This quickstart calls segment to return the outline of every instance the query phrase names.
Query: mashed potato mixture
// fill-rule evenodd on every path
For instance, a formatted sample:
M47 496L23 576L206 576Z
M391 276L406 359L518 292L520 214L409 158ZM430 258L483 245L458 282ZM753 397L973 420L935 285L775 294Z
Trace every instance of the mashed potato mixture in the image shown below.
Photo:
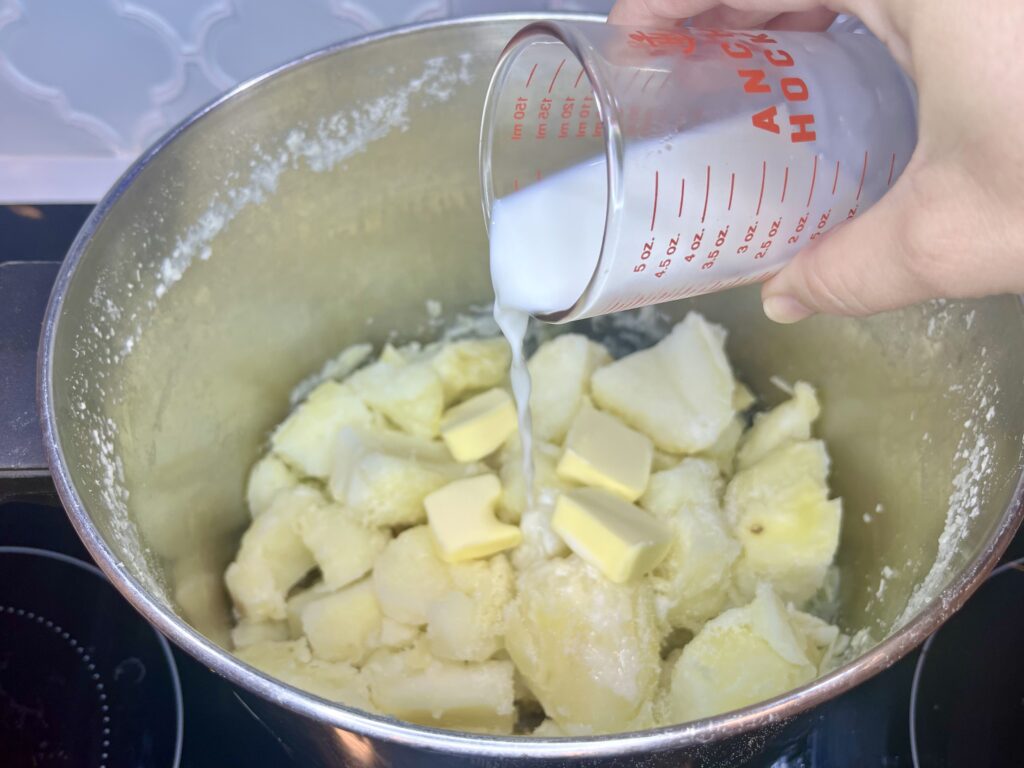
M829 498L827 447L811 435L820 407L813 387L798 382L787 402L750 417L755 398L734 376L724 351L726 331L692 312L656 345L614 360L604 346L582 335L564 334L542 344L531 358L534 488L526 488L514 406L508 390L509 349L501 338L384 348L374 361L368 344L347 349L331 366L334 377L319 384L272 434L268 453L252 468L246 495L253 520L225 577L238 619L231 635L238 658L287 683L346 705L424 725L495 734L574 736L630 731L712 716L781 694L819 676L846 643L838 628L804 610L825 591L839 539L841 503Z

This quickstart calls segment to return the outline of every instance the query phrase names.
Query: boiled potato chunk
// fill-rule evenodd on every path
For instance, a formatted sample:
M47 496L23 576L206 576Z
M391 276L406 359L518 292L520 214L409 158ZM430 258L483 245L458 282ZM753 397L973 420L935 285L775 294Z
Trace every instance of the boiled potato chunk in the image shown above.
M400 649L410 647L420 636L420 631L417 627L396 621L387 616L382 616L380 629L375 643L383 648Z
M427 624L429 606L448 592L452 585L449 566L441 560L437 553L432 534L427 526L418 526L406 530L390 542L376 560L372 575L373 585L383 613L396 621L415 626Z
M738 412L742 412L752 407L757 401L755 396L749 388L741 382L737 381L733 394L732 400L734 409Z
M390 532L385 529L367 527L353 520L337 505L312 506L303 511L297 521L298 529L303 541L312 554L321 571L325 585L330 589L338 589L356 581L369 572L375 559L391 538Z
M397 426L410 434L429 438L437 435L444 406L444 391L440 377L429 363L397 363L380 360L354 373L347 381L353 390L376 412L386 417Z
M259 643L271 641L281 641L289 639L289 628L287 622L281 621L252 621L242 619L231 631L232 646L237 650L241 648Z
M423 502L426 496L455 479L474 472L478 465L459 465L452 462L446 448L438 442L382 430L367 430L344 428L338 433L329 488L332 497L342 504L353 518L368 526L413 525L425 521Z
M740 545L732 535L722 513L719 501L722 485L717 466L709 460L688 458L672 469L654 474L640 504L670 525L673 542L668 554L651 575L659 617L671 627L696 631L708 620L720 613L728 601L733 563L740 554Z
M654 473L651 477L647 488L638 503L643 507L661 519L669 520L682 509L700 507L718 507L724 487L715 464L707 459L692 457L681 460L675 467Z
M299 479L282 460L273 454L269 454L261 459L253 466L248 479L246 498L251 516L255 518L267 510L278 492L294 487L298 484Z
M303 636L303 632L301 618L302 612L308 604L332 592L326 587L322 581L299 591L293 592L286 601L286 620L289 630L290 639L297 639Z
M446 485L457 475L437 465L429 465L384 454L371 454L362 458L352 475L346 497L347 507L353 515L370 525L391 526L419 524L425 520L423 501L428 495Z
M743 418L738 416L732 419L712 446L702 451L699 455L714 461L717 465L721 474L725 477L729 477L734 473L736 453L743 435L745 426Z
M258 669L291 685L326 699L371 712L375 711L370 699L368 687L358 670L350 664L323 661L314 657L305 638L292 641L272 641L256 643L237 650L236 655L243 661Z
M683 456L679 454L675 454L655 449L652 458L652 472L657 472L672 468L677 465L682 460Z
M443 443L437 440L409 435L392 429L366 428L355 426L346 426L339 430L333 450L333 464L330 481L332 492L336 489L342 493L337 495L339 500L343 499L343 492L347 484L348 477L359 458L370 453L381 453L397 457L429 463L452 462L452 456Z
M798 636L803 638L805 651L809 660L817 666L818 674L824 674L828 672L836 654L845 649L849 639L840 632L839 628L812 614L798 610L790 604L788 610L791 624Z
M373 351L373 346L368 343L358 343L345 348L336 356L328 360L323 366L320 371L304 380L293 389L290 399L293 406L307 397L310 392L325 381L330 379L341 381L358 368L370 357Z
M487 560L455 564L451 568L453 588L428 606L427 640L429 649L436 657L456 661L483 661L492 657L502 646L505 607L512 599L514 592L514 573L505 555L498 555Z
M770 411L755 416L754 424L744 437L736 455L737 470L748 468L785 442L808 440L811 435L811 425L820 413L820 407L814 389L803 381L795 384L793 397Z
M382 362L394 365L403 365L419 354L420 350L418 344L411 349L407 350L405 354L401 351L397 349L390 343L386 343L382 348L378 359Z
M235 561L226 570L225 581L234 603L243 617L253 621L286 619L285 597L289 590L316 565L313 556L297 532L298 520L308 509L325 503L320 493L306 486L297 487L279 494L266 512L255 519L243 536Z
M735 382L724 350L725 332L720 326L710 324L699 314L692 312L653 348L636 352L596 371L591 382L592 397L598 406L622 418L626 423L651 437L658 449L674 453L695 453L712 446L734 416L733 397Z
M738 567L753 576L746 582L764 580L771 582L780 596L800 605L813 595L822 584L838 546L841 516L841 501L828 499L827 475L830 463L822 441L812 440L786 444L733 477L725 494L725 511L744 550Z
M686 722L734 710L776 696L810 681L817 675L817 667L807 655L808 639L796 630L786 608L768 585L761 585L754 601L748 605L731 609L709 622L683 649L673 669L667 709L671 722Z
M645 583L622 585L612 583L576 556L547 562L521 573L518 592L507 613L506 649L548 715L563 728L578 733L606 733L622 730L641 716L654 693L660 670L659 643L652 596Z
M603 346L577 334L563 334L541 345L528 362L528 367L532 380L530 403L534 436L534 440L558 443L562 442L581 403L584 395L588 392L592 373L600 366L610 361L610 355Z
M373 703L382 712L417 724L494 734L510 734L515 721L513 666L510 661L487 661L476 663L462 663L438 660L419 645L404 651L377 651L363 667L363 673L368 682Z
M506 379L511 361L511 352L504 338L466 339L443 345L433 357L431 363L441 380L446 404L453 403L468 393L498 386Z
M273 451L304 476L325 479L330 474L335 436L340 428L347 425L372 426L377 420L361 399L350 386L329 380L316 387L309 396L275 431L271 439Z
M367 655L380 633L382 616L376 596L368 579L338 591L324 595L306 604L301 613L302 628L314 655L328 661L346 661L357 664Z

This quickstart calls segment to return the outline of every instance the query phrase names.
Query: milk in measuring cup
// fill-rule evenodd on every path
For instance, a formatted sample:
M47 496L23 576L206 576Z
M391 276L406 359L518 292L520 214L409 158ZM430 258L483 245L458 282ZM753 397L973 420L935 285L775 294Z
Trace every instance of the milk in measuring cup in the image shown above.
M811 144L793 145L780 155L777 137L750 132L744 117L701 126L665 140L644 142L630 148L626 161L621 208L643 213L620 219L618 230L610 232L600 269L596 272L605 232L607 182L604 157L595 158L557 173L493 202L490 226L490 263L494 287L503 304L540 316L572 308L594 280L588 298L575 316L584 317L695 295L761 279L779 268L795 251L856 208L863 163L852 157L827 167ZM729 141L730 134L742 134L742 141Z

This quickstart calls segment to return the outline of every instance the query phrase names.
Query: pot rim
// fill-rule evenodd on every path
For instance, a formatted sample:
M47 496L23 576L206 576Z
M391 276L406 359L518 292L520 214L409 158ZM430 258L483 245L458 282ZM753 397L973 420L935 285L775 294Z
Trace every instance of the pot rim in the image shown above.
M741 735L757 728L780 723L847 690L891 666L930 635L972 595L1005 551L1024 515L1024 473L1018 475L1012 499L982 551L909 622L865 654L806 685L769 700L711 718L655 729L603 736L563 739L479 735L419 726L353 709L318 697L267 676L203 636L149 594L117 558L94 526L76 488L62 448L54 402L53 369L54 342L67 291L78 265L108 213L131 186L134 180L166 146L220 105L256 88L262 82L342 51L387 39L442 28L509 21L527 23L538 20L599 21L604 17L591 14L513 13L462 17L409 25L376 32L313 51L237 85L188 116L138 157L94 208L69 250L56 279L43 322L37 368L37 394L48 463L58 495L78 535L101 570L137 611L177 646L232 683L293 712L345 730L408 747L485 758L591 759L656 752L699 745Z

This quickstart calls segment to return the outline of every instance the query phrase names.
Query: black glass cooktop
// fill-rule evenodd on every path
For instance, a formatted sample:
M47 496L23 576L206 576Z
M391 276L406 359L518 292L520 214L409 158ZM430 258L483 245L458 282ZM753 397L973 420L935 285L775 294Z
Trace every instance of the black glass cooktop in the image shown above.
M0 636L0 764L7 766L114 766L208 768L300 765L280 741L252 716L236 696L233 687L183 653L166 645L108 584L86 565L90 561L60 507L45 498L0 504ZM786 726L750 766L758 768L911 768L916 750L921 766L1024 766L1024 753L1014 738L1024 725L1024 665L1019 650L1024 623L1024 570L1010 566L990 581L927 647L922 665L917 651L877 677ZM0 206L0 261L60 261L90 209L86 206ZM1024 536L1018 535L1004 561L1024 557ZM910 708L915 675L918 681L914 716Z

